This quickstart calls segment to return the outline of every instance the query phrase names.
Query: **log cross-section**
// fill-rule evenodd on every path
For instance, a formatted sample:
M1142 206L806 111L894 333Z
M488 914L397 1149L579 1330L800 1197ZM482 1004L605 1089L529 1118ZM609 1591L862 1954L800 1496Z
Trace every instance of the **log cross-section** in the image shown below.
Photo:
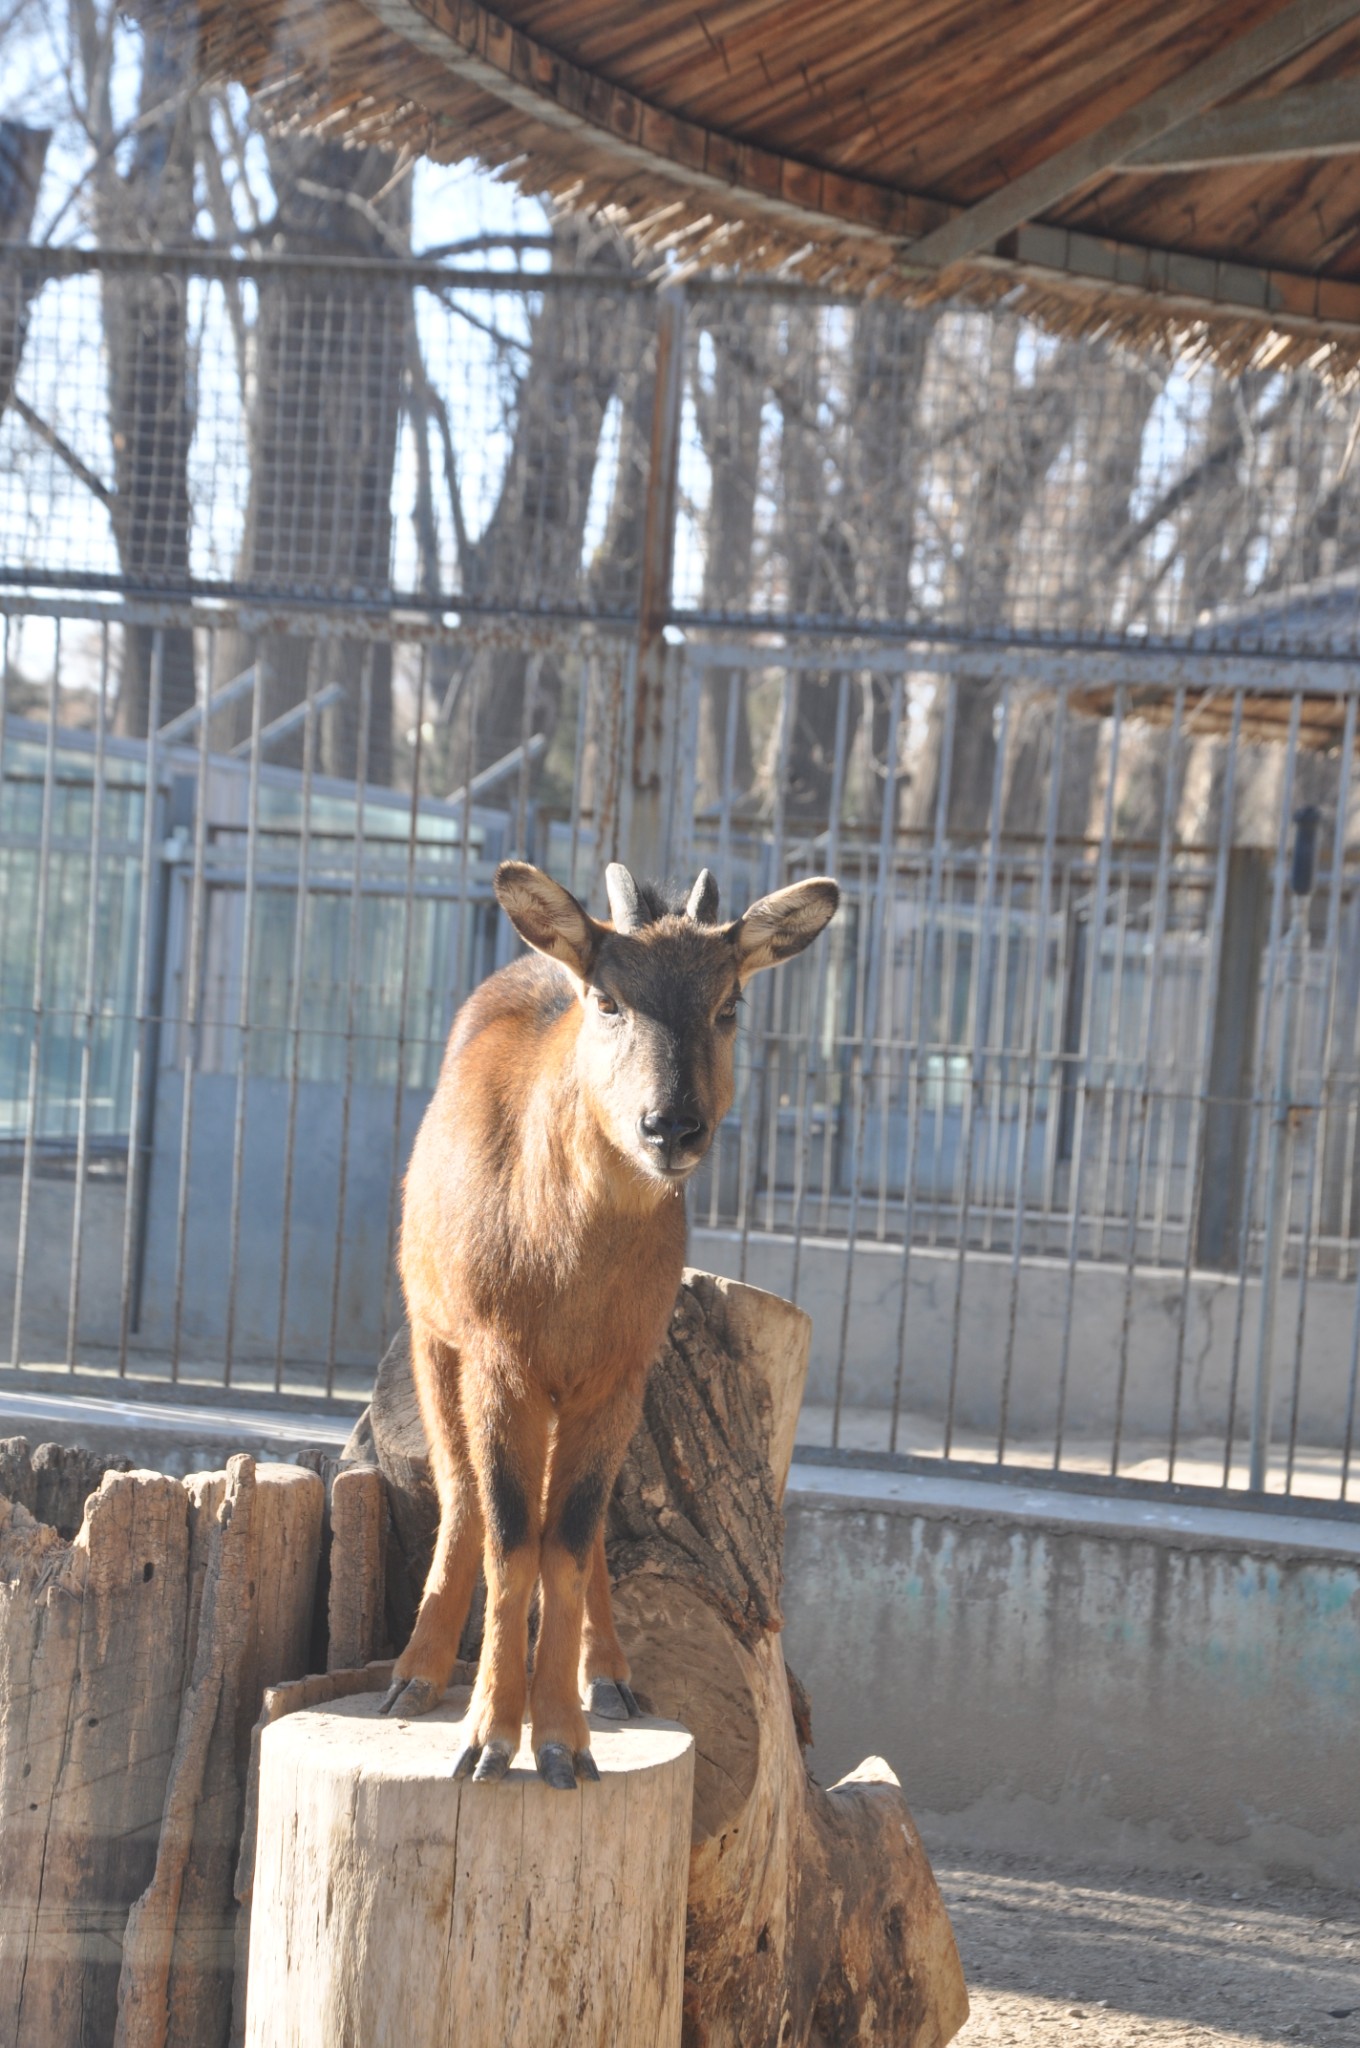
M452 1778L467 1692L459 1689L434 1715L406 1722L379 1718L377 1694L361 1694L290 1714L261 1730L245 2048L381 2048L501 2048L507 2043L583 2048L680 2048L687 1882L694 1744L684 1729L654 1721L594 1725L591 1742L601 1779L565 1795L539 1780L526 1743L508 1779L492 1787Z

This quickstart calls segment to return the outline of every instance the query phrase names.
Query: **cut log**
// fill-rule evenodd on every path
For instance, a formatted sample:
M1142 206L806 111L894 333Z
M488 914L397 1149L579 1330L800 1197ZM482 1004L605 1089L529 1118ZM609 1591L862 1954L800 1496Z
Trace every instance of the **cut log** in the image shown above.
M322 1481L299 1468L235 1461L230 1548L221 1518L230 1483L224 1472L179 1480L142 1472L97 1481L103 1458L12 1438L0 1445L0 1933L0 2041L36 2048L110 2048L117 2022L127 2043L164 2042L166 2048L221 2048L228 2035L234 1965L232 1886L251 1729L265 1686L303 1672L309 1655L324 1499ZM81 1514L85 1521L73 1543L27 1510L43 1505L54 1518ZM122 2015L115 2021L120 1970L125 1981ZM254 1497L249 1517L239 1511L246 1487Z
M357 1669L305 1676L266 1689L259 1718L251 1732L249 1761L244 1798L244 1816L234 1893L238 1904L235 1931L235 1964L230 2033L231 2048L242 2048L245 2034L246 1992L257 1830L260 1746L265 1729L284 1716L368 1691L382 1697L391 1682L392 1661L388 1660ZM462 1668L455 1670L455 1681L471 1687L476 1670Z
M170 2024L170 1979L183 1890L194 1842L195 1822L219 1709L233 1734L240 1673L253 1624L252 1525L255 1490L254 1460L244 1455L230 1459L221 1499L211 1512L208 1526L207 1563L190 1683L181 1712L151 1884L131 1909L124 1934L115 2048L165 2048ZM192 1957L222 1928L199 1921L185 1930Z
M331 1485L330 1504L331 1541L328 1604L328 1669L351 1669L367 1664L377 1653L382 1632L388 1501L381 1475L376 1469L357 1466L337 1472Z
M403 2048L500 2048L506 2043L568 2043L574 2048L679 2048L682 2024L686 1883L693 1781L693 1742L686 1730L654 1720L595 1725L591 1742L602 1779L566 1795L542 1784L526 1740L508 1780L491 1788L452 1778L468 1691L459 1688L431 1716L406 1722L379 1719L375 1692L300 1710L263 1728L245 2034L247 2048L329 2048L335 2043L401 2043Z
M656 1709L693 1730L697 1752L686 1949L686 2048L820 2048L830 2043L935 2048L951 2039L967 2017L967 1998L948 1917L898 1783L886 1764L872 1758L827 1792L810 1781L800 1751L810 1739L806 1695L784 1665L779 1642L783 1495L806 1374L810 1323L800 1310L758 1290L693 1271L687 1272L662 1356L649 1379L643 1416L610 1506L608 1550L617 1621L638 1688ZM406 1559L418 1558L433 1535L427 1464L405 1346L395 1342L379 1371L368 1438L388 1481L393 1521Z
M188 1593L187 1497L179 1480L148 1473L109 1474L88 1501L80 1533L70 1545L15 1503L0 1500L0 1900L0 2040L14 2048L92 2048L114 2037L122 1932L128 1909L151 1877L183 1690Z
M325 1490L316 1474L293 1465L265 1463L255 1467L244 1578L239 1557L231 1575L236 1591L225 1601L219 1588L215 1618L223 1676L194 1819L192 1844L181 1889L167 1997L166 2048L223 2048L229 2037L236 1960L234 1887L252 1729L266 1688L302 1675L310 1656ZM194 1551L212 1546L228 1485L227 1473L189 1477Z

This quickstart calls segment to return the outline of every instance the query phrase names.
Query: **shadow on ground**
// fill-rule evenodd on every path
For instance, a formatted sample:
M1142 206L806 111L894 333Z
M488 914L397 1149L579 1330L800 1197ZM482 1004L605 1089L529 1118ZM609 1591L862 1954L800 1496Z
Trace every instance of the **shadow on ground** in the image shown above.
M1258 1879L1230 1882L1209 1872L1192 1876L1128 1875L996 1857L964 1859L953 1853L934 1866L953 1919L974 2009L959 2048L1023 2048L1060 2039L1106 2048L1137 2042L1172 2048L1244 2044L1313 2044L1313 2048L1360 2048L1360 1896Z

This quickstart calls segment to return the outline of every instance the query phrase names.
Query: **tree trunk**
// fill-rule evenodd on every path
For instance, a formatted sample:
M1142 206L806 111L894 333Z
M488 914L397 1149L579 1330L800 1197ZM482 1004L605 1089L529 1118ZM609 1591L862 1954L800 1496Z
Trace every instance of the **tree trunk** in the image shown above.
M801 1311L757 1290L692 1271L686 1276L664 1351L649 1380L643 1419L624 1465L609 1515L608 1550L618 1621L637 1685L651 1707L691 1728L697 1749L685 1967L686 2048L815 2048L834 2042L937 2048L961 2027L968 2007L948 1919L899 1788L888 1767L875 1758L827 1792L809 1779L800 1752L810 1739L805 1695L785 1667L779 1642L783 1493L806 1371L810 1325ZM380 1459L407 1556L418 1559L433 1527L424 1445L410 1382L409 1353L399 1338L380 1367L371 1424L360 1424L347 1455Z
M697 424L711 473L702 594L703 609L712 612L742 611L749 606L762 422L768 389L770 312L766 304L737 302L721 306L719 317L704 329L713 340L714 362L711 386L693 375ZM755 776L748 704L749 671L715 668L704 672L700 696L697 784L701 804L729 803L750 791ZM730 777L728 733L732 735Z
M595 1726L591 1741L601 1780L569 1799L539 1781L527 1747L504 1785L494 1790L450 1777L468 1691L458 1687L433 1715L411 1722L382 1720L372 1692L293 1713L262 1730L245 2033L247 2048L324 2048L343 2041L425 2048L500 2048L503 2043L568 2043L575 2048L678 2048L682 2026L686 1877L694 1745L685 1730L652 1720Z
M470 547L465 583L468 597L484 603L528 609L581 603L586 525L605 415L623 373L641 376L641 322L614 291L547 291L533 320L527 365L515 399L510 455L493 512L481 537ZM562 678L555 662L531 651L504 648L473 658L456 687L448 709L448 785L460 786L538 731L552 738L560 713ZM623 245L582 223L563 221L553 231L555 267L616 272L628 261ZM628 494L646 479L624 472L612 512L614 519L628 518ZM636 603L636 576L623 569L629 605ZM628 447L626 434L620 451L632 464L647 451ZM603 564L593 569L595 590L602 589Z
M31 129L11 120L0 120L0 240L13 245L28 241L51 131ZM0 417L9 406L19 371L27 332L29 307L35 282L15 266L0 273Z
M194 427L188 347L187 281L182 275L129 272L104 274L101 287L108 372L109 412L116 494L112 521L122 575L134 586L155 593L183 593L190 575L191 509L187 466ZM197 38L193 23L166 21L142 31L138 125L126 173L120 173L112 149L96 163L94 224L101 243L184 248L195 232L194 145L188 98L194 78ZM194 648L187 628L124 627L116 725L121 732L140 737L147 733L157 638L162 648L158 721L164 724L195 701Z
M380 600L390 591L393 476L412 316L411 289L401 280L323 273L305 279L285 274L261 279L255 332L256 368L250 424L250 482L239 576L253 590L285 596ZM224 682L259 662L262 726L330 684L339 683L344 696L323 718L315 760L322 772L347 780L356 773L363 666L371 663L367 779L382 786L392 781L391 651L387 643L325 642L308 635L227 633L219 643L216 682ZM269 159L278 205L274 249L314 257L391 256L390 236L401 242L409 216L409 180L382 197L394 166L388 153L292 135L268 141ZM306 743L300 727L270 748L271 761L300 765ZM252 706L248 695L224 716L238 742L250 734Z

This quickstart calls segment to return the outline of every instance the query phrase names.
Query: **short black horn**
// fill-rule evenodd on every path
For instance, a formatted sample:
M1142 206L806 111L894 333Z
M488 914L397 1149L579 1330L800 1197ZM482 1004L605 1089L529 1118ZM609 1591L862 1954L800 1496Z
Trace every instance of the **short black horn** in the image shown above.
M686 904L686 916L699 924L711 924L716 923L719 903L719 891L716 879L710 870L704 868L700 873L693 886Z
M641 928L647 920L637 885L628 870L621 863L612 863L606 867L606 892L615 929L622 933L631 933Z

